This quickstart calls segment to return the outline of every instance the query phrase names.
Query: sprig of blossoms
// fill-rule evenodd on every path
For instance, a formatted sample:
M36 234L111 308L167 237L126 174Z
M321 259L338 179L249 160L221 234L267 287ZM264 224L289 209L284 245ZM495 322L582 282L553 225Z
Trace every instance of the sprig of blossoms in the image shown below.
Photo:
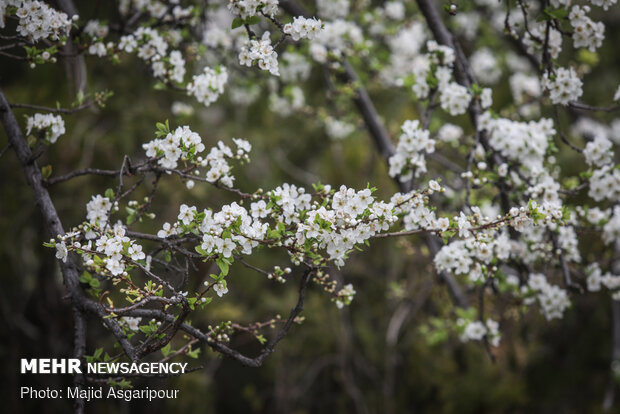
M521 288L523 293L531 292L532 296L526 299L525 304L531 304L537 300L542 310L541 311L547 320L558 319L562 318L565 311L571 304L566 291L558 286L549 284L544 274L530 274L529 278L528 285Z
M480 129L486 131L489 136L489 144L506 158L517 161L521 164L523 173L529 176L535 176L545 171L543 164L547 149L549 140L555 133L553 120L542 118L538 121L520 122L504 118L493 118L489 112L485 112L479 119Z
M492 346L497 347L501 339L501 335L499 332L499 323L491 319L487 319L485 323L481 321L468 321L460 317L457 321L457 328L461 331L460 338L461 342L480 341L486 337Z
M546 43L549 55L554 59L558 57L562 50L562 33L550 26L548 36L546 35L547 31L547 25L543 22L531 25L529 32L528 30L524 35L523 42L527 46L528 53L536 55L538 53L542 54L543 47ZM541 42L540 39L547 39L547 42Z
M228 73L225 67L219 66L215 69L206 66L201 74L193 76L193 81L187 85L187 91L188 95L193 96L200 102L207 106L215 102L224 91L224 87L228 80Z
M433 153L435 149L435 140L431 139L429 131L421 128L419 121L415 120L406 120L401 128L402 133L399 139L395 153L389 159L389 174L393 177L399 176L399 179L403 182L410 180L414 174L417 177L426 171L426 161L423 153Z
M277 58L278 54L274 49L271 43L270 34L267 30L262 36L260 40L253 39L249 39L244 43L238 56L240 65L251 67L253 63L257 63L260 69L270 72L272 75L279 76L279 66Z
M219 182L228 187L232 187L234 178L230 173L231 169L226 159L233 158L249 161L248 155L251 150L251 145L248 141L243 139L233 138L233 141L238 148L234 154L230 147L219 141L217 147L212 147L206 158L198 160L203 167L209 167L206 177L207 181L213 183Z
M439 45L435 40L431 40L426 43L427 53L413 57L413 72L414 82L412 86L412 90L418 99L423 99L427 98L431 88L438 88L443 95L443 90L450 89L444 98L444 109L449 110L451 106L451 102L455 96L462 92L460 85L456 84L459 88L452 90L450 82L452 69L455 59L455 55L454 50L444 45ZM468 93L465 87L465 93Z
M283 28L283 32L291 36L294 41L297 41L303 38L310 40L315 39L322 29L322 22L320 19L312 18L307 18L300 16L299 17L295 17L293 23L287 23Z
M94 39L102 39L108 35L109 31L109 27L98 20L89 20L85 26L83 32L89 35Z
M603 23L599 22L595 22L586 14L591 11L589 6L584 6L574 5L571 10L569 16L570 23L573 28L573 44L575 48L585 47L593 52L602 45L604 38L604 31L605 27Z
M147 143L143 144L143 148L146 152L147 157L153 158L160 157L157 162L161 167L172 169L176 168L180 159L187 159L195 155L204 151L205 147L200 136L196 133L191 131L187 126L176 128L175 132L168 132L163 138L155 139Z
M548 90L549 92L551 101L555 104L567 105L571 101L577 100L583 93L582 89L583 83L575 71L572 67L566 68L561 67L556 70L555 76L549 76L549 73L545 73L542 82L543 89Z
M340 56L351 53L355 50L353 46L359 45L363 43L364 39L363 33L360 27L353 22L340 19L325 22L322 29L310 45L310 53L315 61L326 64L329 54Z
M589 181L589 188L588 195L596 201L600 201L606 199L616 202L620 201L620 168L614 168L611 164L607 164L593 171Z
M165 39L161 36L157 30L147 27L139 27L132 35L122 38L119 44L124 46L124 50L131 53L137 44L137 57L146 61L156 61L165 57L169 46Z
M587 276L587 291L594 292L600 291L602 287L605 287L612 292L612 298L615 300L620 300L620 277L609 272L603 273L598 263L592 263L586 267L585 272Z
M5 0L4 3L17 8L15 15L19 20L17 30L18 34L35 42L44 39L48 39L56 41L69 34L71 29L72 21L66 13L57 11L49 6L44 2L35 0L31 1L27 0ZM2 14L0 17L0 28L4 27L4 15L5 9L2 7Z
M472 97L467 88L455 82L450 82L447 86L441 89L440 100L441 107L452 115L454 116L463 114L466 112Z
M99 195L95 195L97 196L92 196L91 200L86 204L87 215L86 217L89 222L91 226L99 228L105 228L108 218L110 212L113 207L113 204L110 198ZM87 234L87 238L90 238Z
M52 144L56 142L59 137L65 133L65 126L64 121L60 115L46 114L37 113L27 119L27 135L35 130L46 133L44 134L45 139Z
M228 0L228 8L232 14L240 17L243 19L254 16L260 11L261 12L272 17L278 12L279 0Z
M342 309L346 305L350 305L356 293L355 289L354 289L352 284L346 284L341 290L337 292L335 301L337 308Z

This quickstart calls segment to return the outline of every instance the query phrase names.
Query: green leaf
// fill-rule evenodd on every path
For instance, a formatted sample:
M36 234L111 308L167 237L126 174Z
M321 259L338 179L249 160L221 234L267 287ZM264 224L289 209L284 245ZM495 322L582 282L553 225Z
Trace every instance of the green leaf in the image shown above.
M115 194L113 189L109 188L107 188L104 194L108 199L113 200L115 198Z
M197 348L197 349L187 352L187 355L192 358L197 359L200 353L200 348Z
M235 29L243 25L243 21L242 19L237 17L232 22L231 29Z
M569 12L567 9L563 8L552 10L548 8L547 7L544 11L545 14L552 18L560 20L566 18Z
M100 358L103 351L103 350L102 346L101 348L97 348L94 353L93 356L95 359L99 359Z
M131 382L125 379L123 379L123 380L117 383L117 384L120 388L125 389L133 388L133 386Z
M444 244L448 244L449 240L457 233L454 231L445 231L441 233L441 236L443 240Z
M220 257L219 256L216 260L216 263L220 269L221 272L223 276L224 276L228 275L229 269L229 264L224 258Z
M89 272L85 271L80 275L79 280L80 282L90 284L91 279L92 281L92 276Z
M251 25L257 24L261 22L261 20L259 16L250 16L252 17L248 17L245 21L246 24Z
M43 177L43 179L47 179L51 176L52 172L52 167L51 165L47 165L41 168L41 172Z
M171 345L169 342L167 345L161 348L161 351L164 357L166 357L171 354L172 350L171 349Z
M79 90L76 97L76 102L78 106L84 103L85 96L82 90Z

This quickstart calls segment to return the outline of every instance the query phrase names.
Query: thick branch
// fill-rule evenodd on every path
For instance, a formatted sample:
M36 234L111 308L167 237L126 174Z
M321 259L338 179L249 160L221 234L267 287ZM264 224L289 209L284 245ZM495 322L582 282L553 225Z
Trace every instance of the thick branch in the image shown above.
M0 120L7 134L8 140L16 154L29 185L33 189L35 200L43 216L46 229L52 237L65 234L63 227L54 205L47 190L44 186L41 172L36 162L32 157L32 152L28 146L17 121L4 94L0 90ZM108 315L101 305L86 298L79 285L79 273L70 255L65 262L59 261L64 283L75 306L80 310L87 310L101 317ZM119 342L131 360L135 359L135 350L115 320L109 319L103 319L104 323L112 332Z

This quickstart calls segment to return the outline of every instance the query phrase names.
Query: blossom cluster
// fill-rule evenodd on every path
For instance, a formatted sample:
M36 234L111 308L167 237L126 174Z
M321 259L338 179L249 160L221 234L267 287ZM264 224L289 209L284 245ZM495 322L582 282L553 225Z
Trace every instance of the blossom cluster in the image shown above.
M501 233L495 240L477 240L471 237L463 240L456 240L442 247L439 252L435 255L434 261L435 265L439 271L447 271L459 275L468 275L469 280L473 282L484 281L484 267L489 266L493 259L505 260L509 258L513 244L505 234ZM459 216L460 221L459 224L461 229L467 230L469 223L465 216Z
M304 38L311 40L315 39L321 31L322 27L322 22L320 19L312 18L306 18L299 16L300 17L295 17L293 22L284 25L283 32L291 36L293 40L297 41Z
M457 326L461 331L460 339L462 342L479 341L486 337L491 345L495 347L499 345L501 338L499 331L499 323L491 319L487 319L486 322L478 321L468 321L460 317L457 321Z
M176 21L188 18L192 16L193 7L189 6L185 8L181 6L179 1L171 1L167 3L157 0L120 0L118 3L118 9L121 15L126 16L133 11L142 12L151 17L160 21L167 22Z
M182 83L186 72L185 65L185 60L181 52L177 50L172 50L167 60L161 60L153 63L152 67L155 77L165 78L169 78L175 82ZM166 68L166 63L168 63L169 68Z
M614 206L613 214L603 228L603 239L606 244L614 245L618 248L620 248L620 206Z
M354 125L341 120L336 119L332 117L326 117L324 121L325 123L325 129L328 136L333 139L338 140L342 139L350 135L355 129Z
M525 299L525 304L531 304L537 300L541 308L541 311L547 320L551 320L557 318L562 318L565 311L571 304L570 300L566 291L558 286L549 284L544 274L530 274L527 286L522 286L522 292L531 294L533 295Z
M479 119L480 129L488 132L489 144L506 158L519 162L522 167L523 173L529 176L536 176L546 171L543 165L548 145L548 141L555 133L553 121L542 117L539 121L519 122L504 118L493 118L489 112L485 112Z
M249 153L251 150L251 145L247 140L236 138L232 138L237 148L235 153L226 145L220 140L217 147L212 147L208 155L203 159L198 159L202 167L209 167L206 177L207 181L213 183L219 182L228 187L232 187L234 178L230 173L231 169L226 159L233 158L249 161Z
M540 23L534 24L529 28L531 29L524 34L523 43L527 46L528 53L539 56L542 55L542 50L545 44L540 39L547 39L547 50L552 59L556 59L560 54L562 50L562 34L552 26L549 29L549 33L547 37L547 25L543 22Z
M395 212L404 215L403 220L404 229L408 231L421 229L438 232L448 231L450 228L450 220L447 218L437 218L435 213L432 208L428 205L428 198L421 193L413 191L405 194L397 193L391 197L391 203L395 205ZM435 180L429 181L428 194L435 192L443 192L444 190Z
M350 305L356 293L355 289L354 289L352 284L346 284L341 290L337 292L335 301L337 308L342 309L346 305Z
M403 78L407 76L411 72L412 66L415 74L422 61L417 60L412 65L412 61L418 57L421 49L424 45L427 37L424 26L421 22L414 22L400 28L397 33L389 37L387 41L390 51L390 64L386 66L382 72L382 78L388 84L402 84ZM419 76L416 73L416 82Z
M429 80L436 80L436 88L443 89L450 83L452 69L455 58L454 52L451 48L437 44L437 42L431 40L426 43L427 53L415 57L412 65L414 80L412 90L418 99L425 99L428 95L433 85L429 85ZM444 100L443 108L447 110L449 102L454 101L453 97L455 90L448 93ZM457 98L455 103L459 103Z
M272 17L278 12L279 0L228 0L228 7L231 13L244 19L254 16L260 11L261 12Z
M94 195L91 199L86 205L87 213L86 217L90 225L97 228L105 228L107 223L108 217L113 207L113 204L109 197L105 197L100 195Z
M586 14L591 11L589 6L584 6L574 5L571 9L569 16L570 23L573 28L573 43L575 48L585 47L593 52L602 45L604 38L604 24L600 22L593 22Z
M187 91L188 95L193 96L201 103L208 106L217 100L220 95L224 92L224 87L228 81L228 72L225 67L219 66L215 69L206 66L201 74L193 76L193 80L187 86Z
M378 232L386 230L397 221L397 217L393 214L393 204L380 201L375 201L370 189L358 191L342 186L333 196L330 209L324 206L318 208L314 207L307 213L305 223L297 224L296 239L298 243L303 244L310 240L317 244L318 249L325 249L330 259L338 266L344 265L347 254L355 245L363 243ZM292 221L298 221L297 216L290 207L283 206L289 210L287 214ZM363 219L364 214L368 216L368 220Z
M450 82L441 89L440 99L441 107L452 115L460 115L465 113L471 100L471 95L467 89L467 88L455 82Z
M328 59L328 52L336 56L341 56L349 54L354 50L354 46L361 44L364 40L362 30L354 23L340 18L335 20L323 23L323 30L320 31L314 40L310 45L310 53L315 61L322 63L326 63Z
M186 159L199 153L204 151L205 147L200 136L196 133L192 131L186 126L176 128L175 132L168 132L163 138L155 139L147 143L143 144L143 148L146 152L147 157L154 158L158 158L157 163L164 168L172 169L176 168L180 159Z
M4 24L6 6L11 6L18 7L15 15L19 20L17 28L19 35L29 39L34 42L45 39L56 40L60 40L63 36L67 36L71 29L72 21L66 13L57 11L49 6L44 1L30 0L5 0L3 6L5 7L0 7L0 28L4 28ZM77 16L72 17L77 19Z
M575 71L572 67L566 68L561 67L556 70L555 76L549 76L549 73L545 73L542 82L543 89L548 90L551 101L555 104L567 105L569 102L577 100L583 93L582 88L583 83Z
M129 239L125 234L125 228L121 225L116 225L109 234L104 234L96 240L95 244L97 252L102 253L107 257L103 261L107 270L114 276L122 275L125 271L125 262L124 257L128 257L133 261L143 260L147 257L143 251L142 246ZM94 264L93 260L89 258L90 254L86 253L86 257L85 264L88 266ZM77 248L81 247L73 245Z
M347 17L349 10L350 4L350 0L316 0L319 15L327 19L327 18L338 19Z
M199 225L199 229L202 233L201 253L209 255L217 254L230 259L237 248L242 254L248 255L252 254L253 249L259 245L258 240L262 240L265 236L268 229L267 224L253 218L246 209L234 202L232 204L224 206L219 212L214 213L210 210L204 210L204 217ZM235 224L235 232L231 233L228 229Z
M155 77L166 81L171 80L179 83L183 82L186 71L186 62L180 50L172 50L168 55L169 44L164 37L163 34L152 28L146 27L139 27L134 33L121 36L118 43L118 50L130 53L137 52L137 57L151 64L151 68ZM106 49L102 43L95 43L90 46L93 50L94 54L105 55ZM108 49L112 49L111 45Z
M274 49L271 43L270 34L267 30L263 34L260 40L252 39L247 39L241 48L238 58L241 65L251 67L256 62L260 69L270 72L272 75L279 76L279 66L277 58L278 54Z
M410 180L415 173L416 178L421 174L426 172L426 161L423 153L433 153L435 149L435 140L431 139L429 131L421 128L419 121L415 120L409 120L404 122L401 128L402 132L399 139L395 153L389 159L389 174L393 177L398 177L403 182Z
M59 137L65 133L65 126L64 121L60 115L46 114L37 113L27 119L27 135L36 130L40 132L44 132L44 138L50 143L55 143Z
M591 292L599 292L602 286L613 292L611 297L615 300L620 300L620 275L614 275L609 272L603 273L600 267L597 263L593 263L586 267L585 272L587 276L587 289Z
M481 83L490 84L494 84L498 82L502 74L502 72L497 59L489 48L482 48L473 53L470 58L471 66L474 75Z
M474 215L468 216L461 212L459 216L455 216L452 220L456 225L456 230L462 239L453 241L441 248L434 258L435 265L439 271L445 271L460 275L468 275L469 280L473 282L484 281L494 259L504 261L512 257L519 257L527 263L532 263L545 256L538 256L548 249L542 249L543 243L543 231L546 225L551 225L562 219L562 210L555 204L544 203L540 205L532 201L527 207L513 207L505 217L499 216L495 222L488 217L483 216L479 208L474 207ZM512 241L505 232L496 232L503 226L510 226L523 235L523 241ZM568 250L574 246L574 234L564 231L561 235L563 245ZM539 243L530 256L527 252L535 244L535 240ZM473 234L473 230L476 226L480 229L487 229Z
M130 54L136 48L138 57L146 61L157 61L165 57L169 46L168 44L158 31L152 28L144 27L140 27L132 34L121 37L118 47Z

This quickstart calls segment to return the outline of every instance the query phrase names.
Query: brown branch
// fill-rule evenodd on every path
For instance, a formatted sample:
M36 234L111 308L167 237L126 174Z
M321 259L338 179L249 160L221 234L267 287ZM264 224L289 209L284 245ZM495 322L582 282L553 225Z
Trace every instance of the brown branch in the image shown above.
M65 234L63 227L55 207L46 188L44 187L42 174L36 162L32 160L32 153L28 146L17 121L4 94L0 90L0 120L6 132L10 143L16 154L29 185L33 189L35 200L44 219L46 229L52 237ZM135 353L134 349L116 320L104 318L107 314L101 305L87 298L81 289L77 267L73 261L71 254L66 261L59 261L65 286L73 303L79 310L91 312L103 318L103 323L110 329L130 359L135 360Z
M89 101L76 107L72 108L55 108L37 105L30 104L16 103L12 103L9 105L13 108L19 108L30 109L54 113L68 114L72 114L83 109L85 109L95 104L95 101Z

